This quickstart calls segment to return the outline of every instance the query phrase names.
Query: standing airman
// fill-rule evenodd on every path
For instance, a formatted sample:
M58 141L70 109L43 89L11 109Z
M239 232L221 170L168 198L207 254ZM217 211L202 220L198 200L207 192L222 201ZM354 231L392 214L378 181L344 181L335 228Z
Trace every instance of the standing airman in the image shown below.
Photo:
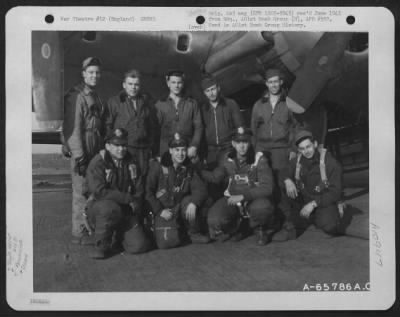
M99 58L93 57L87 57L82 64L82 72L83 82L69 90L64 99L64 117L62 137L63 151L66 155L71 157L71 167L72 187L73 191L72 198L72 242L76 244L89 242L87 225L83 215L85 211L87 200L89 195L86 178L86 171L90 161L104 146L104 118L105 108L101 100L96 91L97 86L101 76L101 72L102 64Z

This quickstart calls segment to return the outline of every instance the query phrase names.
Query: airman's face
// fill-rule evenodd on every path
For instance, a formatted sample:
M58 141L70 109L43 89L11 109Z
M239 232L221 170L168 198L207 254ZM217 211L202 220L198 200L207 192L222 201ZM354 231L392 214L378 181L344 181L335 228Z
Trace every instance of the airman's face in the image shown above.
M110 143L106 143L105 145L106 149L110 154L112 158L116 160L120 160L124 158L127 152L127 146L125 145L117 145Z
M170 76L167 80L167 85L170 90L171 93L175 95L180 95L184 86L183 78L179 76Z
M298 144L298 149L299 151L305 158L310 159L314 156L316 150L318 145L316 141L313 142L309 139L305 139Z
M251 144L247 141L232 141L232 145L236 151L239 156L243 157L246 155L250 145Z
M266 85L271 95L277 95L280 93L283 82L278 75L273 77L271 77L267 80L266 81Z
M215 102L217 101L219 97L220 87L216 84L204 90L204 92L206 96L210 102Z
M140 79L138 78L127 77L123 83L123 87L127 95L131 97L136 97L140 90Z
M187 148L185 147L175 147L169 149L173 163L176 164L182 164L185 160L187 156Z
M101 70L99 66L89 66L84 70L82 72L83 79L85 83L85 84L91 87L93 87L97 86L101 76Z

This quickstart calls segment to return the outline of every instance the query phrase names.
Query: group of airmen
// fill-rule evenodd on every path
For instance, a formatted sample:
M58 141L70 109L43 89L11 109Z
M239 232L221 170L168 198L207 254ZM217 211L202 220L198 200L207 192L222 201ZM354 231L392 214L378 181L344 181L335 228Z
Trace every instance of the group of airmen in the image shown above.
M97 57L87 57L82 64L82 82L68 91L65 97L62 141L64 154L70 157L73 193L72 200L72 243L92 246L91 258L102 259L118 252L133 253L145 252L153 248L168 249L187 243L200 243L238 241L254 232L256 244L263 246L272 241L286 241L296 239L296 220L299 216L330 235L342 234L340 223L342 212L340 205L342 192L341 169L335 159L318 144L311 133L303 128L286 105L281 72L277 69L268 69L265 73L266 92L253 106L250 128L246 128L238 105L234 100L224 97L216 79L208 73L202 77L201 86L208 102L200 106L196 100L184 95L185 73L180 70L171 70L165 76L170 95L152 105L141 91L141 74L134 69L125 73L122 84L123 90L103 103L96 90L102 72L102 62Z

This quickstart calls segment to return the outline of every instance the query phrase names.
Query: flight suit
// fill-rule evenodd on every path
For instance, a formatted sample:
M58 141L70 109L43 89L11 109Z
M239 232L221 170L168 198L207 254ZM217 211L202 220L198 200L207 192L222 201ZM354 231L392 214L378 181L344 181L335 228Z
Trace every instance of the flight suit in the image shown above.
M341 167L328 151L325 156L325 167L327 178L327 182L322 181L320 169L320 154L318 150L310 160L302 156L299 162L301 166L298 180L296 180L296 170L297 158L291 159L289 167L289 178L296 183L299 195L296 200L290 199L291 205L294 211L299 212L303 206L315 199L317 206L312 213L308 221L315 224L317 228L321 229L327 233L332 235L341 234L340 228L340 218L338 208L338 203L342 197L342 174Z
M106 250L111 248L112 239L114 234L117 242L122 244L126 253L135 253L144 252L150 249L151 243L142 225L142 200L144 192L143 178L134 158L128 152L125 158L119 161L114 161L108 151L102 150L90 163L88 168L87 175L89 190L94 198L94 202L87 212L88 221L94 228L96 244L97 247L102 246ZM130 203L133 204L135 212L133 213Z
M141 94L134 98L129 98L129 97L124 90L117 95L109 99L108 104L108 113L105 123L108 131L117 128L125 128L128 132L128 150L135 158L143 174L146 174L148 169L148 165L155 139L155 135L157 128L157 124L154 111Z
M223 165L218 167L213 171L209 171L203 170L201 174L204 179L210 182L217 183L227 179L229 183L227 190L227 194L234 195L244 195L244 200L242 203L248 212L250 227L254 229L260 228L266 230L272 220L273 212L273 208L271 202L271 197L273 189L273 179L272 172L268 164L267 160L263 155L256 163L254 154L248 152L247 159L241 162L236 158L236 152L234 149L225 159ZM240 209L236 206L229 206L227 203L227 197L222 197L211 207L208 213L208 223L210 236L214 238L220 234L235 234L239 228L240 214Z
M85 171L90 161L104 146L103 138L105 133L103 124L105 108L97 93L93 89L82 83L69 90L64 99L64 116L62 136L66 146L71 153L72 198L72 233L73 237L77 238L81 237L85 229L83 214L85 209L88 196L88 192L87 183L85 177Z
M226 155L232 150L231 141L232 136L237 128L244 125L243 119L239 107L236 102L232 99L221 97L216 108L214 108L210 103L204 104L201 108L205 132L205 139L207 147L207 163L215 169L217 162L222 162Z
M207 198L207 190L204 183L192 167L188 159L175 170L169 151L161 158L161 163L154 161L150 164L150 167L146 182L146 200L150 205L155 218L155 228L156 242L159 248L169 248L178 246L181 242L181 237L173 237L173 241L163 241L157 238L158 230L164 230L164 228L156 226L158 221L162 222L174 231L182 225L191 238L200 233L199 220L203 205ZM196 218L194 222L189 222L185 216L185 211L190 202L197 206ZM174 216L170 223L166 222L160 215L163 209L170 209Z
M197 103L194 99L186 97L182 97L176 108L173 101L169 96L166 99L157 101L155 105L158 122L160 129L160 150L159 154L162 155L169 149L168 144L175 133L179 133L184 138L189 141L189 147L192 146L199 148L200 143L203 131L203 127L202 123L200 110Z
M290 207L283 197L285 196L284 177L288 171L289 159L289 151L296 152L298 151L293 147L292 142L294 135L298 128L299 124L293 114L288 108L285 101L285 95L281 94L280 98L273 109L268 96L261 97L254 105L251 120L251 129L253 133L253 138L252 142L256 152L262 152L269 157L274 176L274 180L277 185L274 192L274 198L275 202L286 218L290 218Z
M218 164L222 164L227 154L232 150L231 139L236 129L244 125L242 116L239 107L233 99L222 97L219 100L218 104L215 108L209 103L203 104L201 108L202 115L204 126L205 137L202 141L204 144L204 153L200 152L201 158L206 158L207 164L207 169L212 170L216 168ZM222 184L216 184L210 183L208 186L209 195L216 201L223 193L224 188L223 188Z

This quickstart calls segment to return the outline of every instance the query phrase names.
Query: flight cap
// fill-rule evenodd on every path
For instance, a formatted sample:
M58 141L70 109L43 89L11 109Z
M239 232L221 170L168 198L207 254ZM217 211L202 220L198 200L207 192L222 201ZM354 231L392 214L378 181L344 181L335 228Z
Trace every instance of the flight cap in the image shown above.
M188 144L185 138L182 137L179 133L175 133L172 139L170 140L169 145L170 148L181 147L187 147L188 145Z
M116 145L127 145L128 139L128 134L126 130L122 128L117 128L109 132L105 138L105 142L108 143Z
M103 64L102 63L100 59L96 57L87 57L82 63L82 70L86 70L87 67L92 66L97 66L102 67Z
M310 138L312 139L313 137L312 133L310 131L306 130L301 130L297 132L294 137L294 140L293 140L296 146L302 141L305 139Z
M250 142L252 134L252 132L249 128L243 127L238 127L234 134L233 135L233 141L239 142L240 141Z

